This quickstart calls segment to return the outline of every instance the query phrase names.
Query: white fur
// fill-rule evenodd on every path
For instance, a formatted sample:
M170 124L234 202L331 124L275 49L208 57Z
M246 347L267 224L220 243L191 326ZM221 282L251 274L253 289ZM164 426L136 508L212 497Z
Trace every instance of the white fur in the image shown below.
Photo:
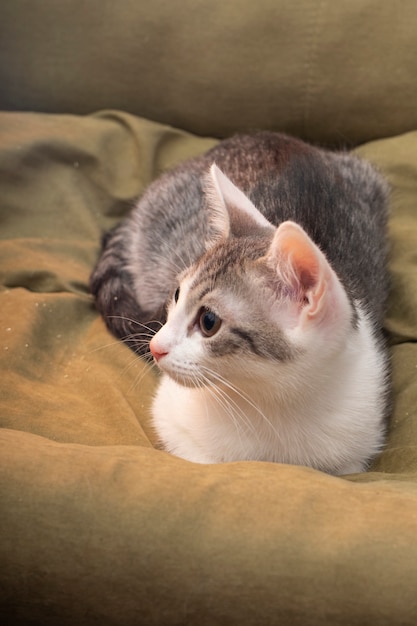
M385 364L376 347L369 322L364 314L360 314L358 329L351 328L345 337L336 339L336 345L326 345L326 338L318 336L304 337L305 353L293 363L264 363L259 359L252 360L248 367L251 372L240 371L231 383L241 394L219 382L217 393L208 385L200 388L184 387L168 375L163 376L153 404L154 425L166 449L178 456L199 463L211 463L242 460L264 460L312 466L334 474L343 474L363 471L366 467L368 459L380 450L383 440L382 418ZM185 348L183 340L177 346L177 354L173 342L169 356L171 364L165 362L164 367L173 375L177 358L181 363L179 372L182 376L187 368L190 375L197 375L199 368L197 361L203 358L196 334L194 344Z

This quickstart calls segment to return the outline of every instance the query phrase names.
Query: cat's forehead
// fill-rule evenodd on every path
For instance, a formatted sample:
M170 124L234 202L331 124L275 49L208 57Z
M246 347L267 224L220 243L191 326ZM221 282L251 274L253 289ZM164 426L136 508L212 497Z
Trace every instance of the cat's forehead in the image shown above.
M255 261L264 255L268 247L268 242L259 240L246 242L236 240L231 242L218 245L207 253L191 268L180 278L181 288L187 300L187 309L192 309L208 297L219 298L221 303L226 304L231 310L242 305L241 298L247 298L253 290L253 284L256 279L255 272Z
M252 262L265 255L270 244L271 237L233 237L228 240L215 245L206 252L195 265L192 269L193 276L193 280L190 287L194 288L201 282L210 282L214 285L220 280L224 278L228 280L232 277L241 275L243 270L248 269Z

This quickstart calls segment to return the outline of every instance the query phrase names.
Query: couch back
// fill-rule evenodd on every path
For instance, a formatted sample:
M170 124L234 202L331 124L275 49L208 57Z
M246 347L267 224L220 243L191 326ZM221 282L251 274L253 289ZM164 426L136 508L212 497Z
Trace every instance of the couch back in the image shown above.
M226 0L120 0L116 3L109 0L36 0L2 0L0 7L0 109L83 114L110 108L119 109L203 135L222 137L237 131L264 128L286 131L320 143L348 145L397 134L417 128L417 3L413 0L382 2L378 0Z

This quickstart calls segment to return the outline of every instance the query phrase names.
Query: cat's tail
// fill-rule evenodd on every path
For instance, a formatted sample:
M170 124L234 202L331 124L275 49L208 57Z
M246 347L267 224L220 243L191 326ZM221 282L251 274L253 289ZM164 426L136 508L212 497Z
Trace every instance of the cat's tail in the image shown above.
M119 243L117 229L104 236L102 244L102 252L90 278L90 290L95 299L95 304L98 311L102 316L109 330L138 355L150 357L149 346L149 341L165 321L165 315L163 310L151 313L142 310L135 296L133 286L133 279L126 266Z

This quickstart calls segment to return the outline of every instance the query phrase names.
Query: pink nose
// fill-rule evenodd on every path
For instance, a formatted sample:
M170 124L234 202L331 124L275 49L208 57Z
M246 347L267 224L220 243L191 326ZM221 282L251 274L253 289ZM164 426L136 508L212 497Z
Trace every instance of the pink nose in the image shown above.
M168 354L168 352L163 350L157 343L154 339L152 339L149 344L150 350L154 358L157 362L164 356Z

